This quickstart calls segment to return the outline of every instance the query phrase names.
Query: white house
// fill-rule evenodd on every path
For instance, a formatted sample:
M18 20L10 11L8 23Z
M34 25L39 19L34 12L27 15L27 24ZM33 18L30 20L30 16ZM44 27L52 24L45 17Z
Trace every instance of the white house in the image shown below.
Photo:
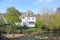
M35 27L36 19L34 16L28 16L23 18L22 19L22 26L27 27Z

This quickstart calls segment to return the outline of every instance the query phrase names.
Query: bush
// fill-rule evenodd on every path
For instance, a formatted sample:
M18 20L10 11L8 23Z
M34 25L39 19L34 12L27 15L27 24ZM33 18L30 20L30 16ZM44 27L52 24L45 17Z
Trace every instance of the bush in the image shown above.
M20 33L21 29L20 31L21 26L16 26L8 25L4 27L0 27L0 33L7 34L18 33Z
M42 27L42 21L41 20L37 20L36 23L36 27L41 29Z
M31 28L27 29L29 32L37 32L38 31L37 28Z
M0 27L2 27L2 21L0 19Z

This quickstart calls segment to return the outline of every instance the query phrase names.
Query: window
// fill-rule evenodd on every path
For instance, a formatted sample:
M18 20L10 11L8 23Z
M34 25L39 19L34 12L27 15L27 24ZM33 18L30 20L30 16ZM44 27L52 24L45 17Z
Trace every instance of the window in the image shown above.
M30 20L30 18L27 19Z
M31 19L34 20L34 18Z
M33 22L29 22L29 24L36 24Z

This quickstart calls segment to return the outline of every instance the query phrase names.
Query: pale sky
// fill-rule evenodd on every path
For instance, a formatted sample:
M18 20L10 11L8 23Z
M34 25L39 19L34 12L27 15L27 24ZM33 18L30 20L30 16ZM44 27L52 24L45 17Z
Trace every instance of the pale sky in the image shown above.
M12 6L19 10L20 11L25 12L23 11L32 10L34 12L40 12L42 8L49 7L47 8L52 8L54 10L58 8L59 6L60 8L60 0L0 0L0 13L3 13L7 11L5 10L9 7L13 7Z

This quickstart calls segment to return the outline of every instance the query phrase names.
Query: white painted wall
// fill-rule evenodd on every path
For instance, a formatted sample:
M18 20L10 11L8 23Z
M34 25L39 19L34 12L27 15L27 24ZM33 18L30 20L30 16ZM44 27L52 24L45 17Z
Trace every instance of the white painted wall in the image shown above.
M28 27L35 27L35 24L29 24L29 22L32 22L36 23L36 18L34 17L25 17L24 19L23 17L21 24L22 22L22 26L26 25L24 26Z

